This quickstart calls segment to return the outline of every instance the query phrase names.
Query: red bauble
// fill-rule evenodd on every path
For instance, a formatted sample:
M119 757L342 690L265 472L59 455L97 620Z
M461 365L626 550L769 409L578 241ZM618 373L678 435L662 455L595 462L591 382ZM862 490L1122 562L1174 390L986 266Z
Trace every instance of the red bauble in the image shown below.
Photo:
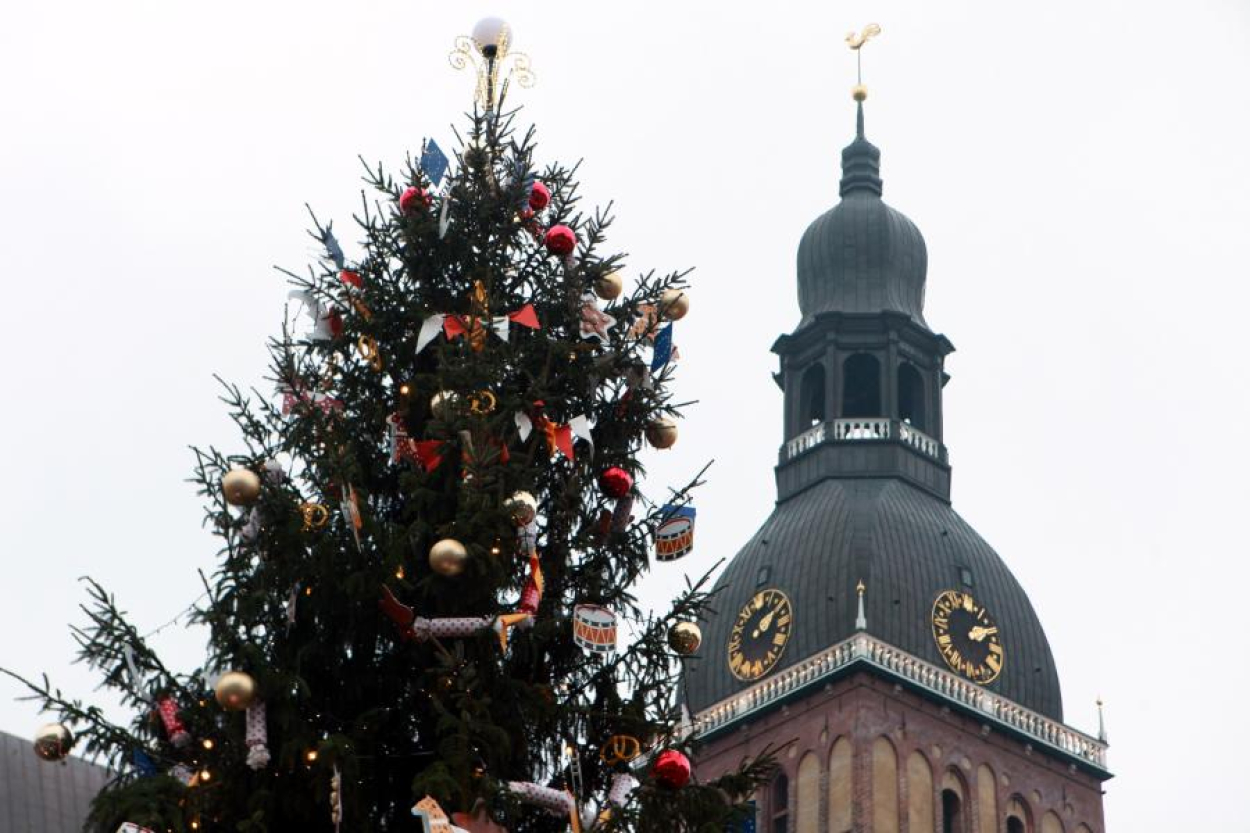
M559 256L566 256L572 253L576 247L577 239L572 229L564 225L558 225L550 228L545 235L544 242L548 251Z
M691 765L689 759L682 753L676 750L666 750L658 756L651 771L656 781L663 786L674 789L679 789L683 787L689 782L691 775Z
M432 199L426 191L420 188L413 186L406 189L402 194L399 201L399 205L401 212L405 215L411 215L417 212L420 208L429 207L432 203Z
M603 472L600 476L599 481L600 488L607 497L618 500L628 495L633 485L632 475L620 467L611 467Z
M342 269L339 275L341 281L356 288L361 288L364 283L359 273L352 270Z
M528 201L531 209L536 212L540 212L546 208L550 201L551 196L550 191L541 181L535 181L532 186Z

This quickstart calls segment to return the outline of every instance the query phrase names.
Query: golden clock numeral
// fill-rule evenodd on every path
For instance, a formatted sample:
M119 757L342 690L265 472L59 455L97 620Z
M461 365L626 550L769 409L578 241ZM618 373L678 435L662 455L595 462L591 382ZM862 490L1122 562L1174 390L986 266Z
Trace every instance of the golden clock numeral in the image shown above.
M779 646L785 643L787 638L786 634L782 633L776 633L773 638L773 644Z
M1001 668L1001 661L997 655L992 654L986 659L986 664L994 673L998 673Z

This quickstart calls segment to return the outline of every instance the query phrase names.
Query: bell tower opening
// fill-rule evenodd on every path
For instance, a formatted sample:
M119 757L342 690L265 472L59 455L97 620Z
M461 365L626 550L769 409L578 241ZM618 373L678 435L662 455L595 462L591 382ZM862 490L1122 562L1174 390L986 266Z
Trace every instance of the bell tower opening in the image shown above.
M822 364L816 363L807 369L803 374L800 386L800 425L803 430L825 421L825 370Z
M898 369L897 382L897 399L899 411L899 419L921 431L928 431L926 416L924 381L916 367L905 361Z
M942 833L965 833L962 802L960 795L952 789L944 789L942 793Z
M881 399L880 362L874 355L863 353L857 353L847 358L843 365L843 418L878 417L882 416Z

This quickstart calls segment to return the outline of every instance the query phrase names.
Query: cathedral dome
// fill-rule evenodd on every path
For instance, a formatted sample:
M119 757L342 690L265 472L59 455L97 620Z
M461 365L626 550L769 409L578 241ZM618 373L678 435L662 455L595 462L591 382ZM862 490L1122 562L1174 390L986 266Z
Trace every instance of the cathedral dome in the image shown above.
M986 688L1047 717L1062 721L1062 703L1056 669L1046 636L1027 596L998 555L946 502L899 479L825 479L781 504L720 576L714 597L717 613L704 625L705 647L697 659L688 660L684 684L689 707L695 714L749 686L731 672L726 651L736 615L760 590L778 589L790 599L793 619L789 639L770 676L852 636L856 632L857 584L863 581L866 632L935 666L946 668L935 639L931 616L936 598L947 589L970 593L992 616L999 629L1004 658L1000 674Z
M882 202L882 182L879 175L880 151L864 138L861 106L856 139L843 152L843 176L840 186L841 202L810 223L799 244L797 263L800 307L804 324L821 312L874 313L893 311L905 314L924 327L923 308L927 260L926 244L918 228L904 215Z

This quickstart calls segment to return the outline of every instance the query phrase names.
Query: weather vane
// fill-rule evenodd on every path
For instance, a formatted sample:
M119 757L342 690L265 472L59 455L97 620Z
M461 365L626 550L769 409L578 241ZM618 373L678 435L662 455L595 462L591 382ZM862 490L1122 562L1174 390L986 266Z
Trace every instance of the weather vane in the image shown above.
M462 69L472 65L477 75L475 97L478 103L491 113L506 94L510 80L514 79L523 88L532 87L535 81L528 55L511 51L512 30L509 24L501 18L491 17L480 20L474 27L470 36L458 36L454 42L454 48L448 57L453 68Z
M845 39L850 49L856 53L857 69L857 82L852 91L854 100L861 102L867 98L867 89L862 80L862 57L861 52L862 48L868 41L881 33L881 27L875 23L870 23L859 33L852 32L848 33Z

